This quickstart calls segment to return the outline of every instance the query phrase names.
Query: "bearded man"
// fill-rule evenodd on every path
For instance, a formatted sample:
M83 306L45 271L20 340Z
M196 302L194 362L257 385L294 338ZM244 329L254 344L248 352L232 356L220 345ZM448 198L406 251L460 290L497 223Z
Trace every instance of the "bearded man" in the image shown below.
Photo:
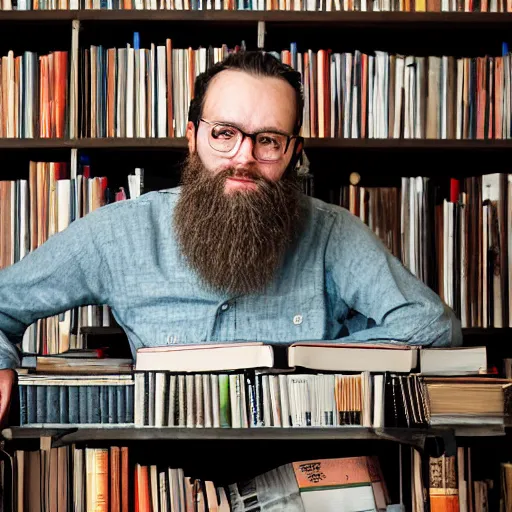
M295 341L388 342L439 347L461 344L460 322L433 291L417 279L395 258L365 224L342 208L303 195L297 186L296 166L304 146L300 135L303 103L300 74L262 51L235 53L197 78L187 129L189 154L184 165L181 187L150 192L138 198L106 205L79 219L18 262L0 272L0 421L4 421L19 356L14 344L20 340L26 328L35 320L87 304L107 304L128 338L135 358L137 348L175 343L258 341L288 344Z

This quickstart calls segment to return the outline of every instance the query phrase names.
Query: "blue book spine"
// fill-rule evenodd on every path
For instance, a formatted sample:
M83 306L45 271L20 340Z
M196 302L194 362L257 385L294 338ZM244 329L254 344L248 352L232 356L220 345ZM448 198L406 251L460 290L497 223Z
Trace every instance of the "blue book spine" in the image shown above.
M103 423L108 423L109 411L108 390L107 386L100 386L100 399L101 405L100 422Z
M87 394L88 400L88 417L89 423L100 423L100 397L99 386L92 386L87 386L88 390Z
M117 400L116 391L114 386L108 386L108 403L109 407L108 414L108 421L111 425L117 422Z
M89 423L88 418L88 399L87 386L81 385L79 388L79 415L80 423L83 424Z
M36 386L32 385L27 386L27 423L32 424L37 422L37 395Z
M60 423L60 393L59 386L55 385L50 385L46 387L47 408L46 413L46 419L47 423Z
M62 385L64 386L60 386L60 423L65 424L69 424L69 409L68 390L68 386Z
M69 424L80 424L79 409L80 405L79 396L79 390L78 386L69 386L68 392L69 412Z
M22 384L19 388L20 413L20 426L26 425L28 423L27 404L27 386Z
M36 398L37 402L36 411L36 423L46 423L46 386L42 385L36 385Z
M130 386L122 386L118 385L120 386L115 386L117 401L117 416L116 423L125 423L126 419L126 404L125 391L123 388Z
M126 406L126 414L125 423L134 423L134 385L125 385L124 388L125 388Z

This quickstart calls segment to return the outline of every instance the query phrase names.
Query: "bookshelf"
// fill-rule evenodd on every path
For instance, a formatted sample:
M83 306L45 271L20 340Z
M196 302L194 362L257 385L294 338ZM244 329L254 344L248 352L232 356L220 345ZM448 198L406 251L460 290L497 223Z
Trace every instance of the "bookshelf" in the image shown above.
M305 148L313 150L335 149L360 151L375 150L390 152L425 151L447 151L460 153L481 151L497 153L506 152L512 150L512 140L456 140L392 139L350 139L330 137L324 138L310 138L305 140ZM114 138L50 139L28 139L4 138L0 139L0 149L7 150L44 149L69 149L88 150L111 149L137 149L144 150L173 149L185 152L187 148L186 139L182 137L170 138Z
M263 48L273 50L288 48L290 41L297 41L301 50L327 48L341 51L359 48L369 52L377 48L393 52L409 51L413 54L445 53L451 55L499 54L501 41L507 41L512 27L512 13L416 12L335 12L116 10L0 11L0 49L64 49L78 57L78 50L90 44L121 45L130 40L130 35L135 29L141 33L143 44L166 36L174 38L179 49L190 45L195 48L209 39L221 45L225 36L233 45L244 39L249 49ZM323 429L198 429L139 427L76 427L67 425L60 428L46 427L36 428L10 427L1 432L5 442L11 449L30 441L50 437L54 447L77 443L108 446L112 442L140 444L139 451L144 451L146 443L169 447L169 443L207 441L212 444L235 442L251 451L269 441L274 448L290 443L294 450L302 443L309 443L308 453L348 453L353 442L391 442L390 454L399 445L412 446L422 450L428 439L441 440L453 448L461 436L467 444L478 443L485 453L485 443L498 447L510 441L510 429L474 428L389 429L349 428ZM449 172L458 177L478 175L486 164L495 172L510 170L508 161L512 145L512 139L416 139L316 137L306 138L305 147L318 183L317 190L324 197L332 184L346 183L351 172L360 168L364 183L369 185L398 184L401 176L427 175L435 179L442 178ZM68 136L61 138L0 138L0 154L5 166L0 165L0 179L13 177L15 167L31 158L71 160L85 153L99 164L98 174L118 175L111 165L119 160L126 169L135 154L139 162L150 161L146 178L147 190L176 185L178 177L174 174L167 176L151 171L168 159L173 164L182 158L188 148L184 137L140 138L85 138ZM484 344L489 348L489 361L511 356L511 328L464 328L465 344L473 346ZM118 338L125 337L121 329L85 327L83 332L91 336ZM79 73L71 75L71 84L79 85ZM448 166L447 158L457 158L458 166ZM41 35L51 33L49 39L41 43ZM382 168L392 164L393 168L383 174ZM315 452L314 443L322 447ZM71 132L78 132L78 123ZM398 487L391 477L391 486ZM283 449L288 455L293 449Z
M66 425L61 428L18 428L14 427L4 430L2 434L7 440L24 439L31 439L44 436L55 437L57 443L66 444L91 440L99 441L126 440L134 441L141 440L260 440L286 441L313 440L321 441L364 440L373 441L377 440L390 441L411 445L420 449L424 448L425 439L437 437L452 441L455 435L455 430L447 428L417 429L402 429L398 428L378 429L353 427L349 428L301 428L287 429L277 428L257 429L235 428L223 429L213 428L199 429L193 428L125 427L107 426L103 428L74 427Z
M430 29L456 26L460 28L471 26L478 28L497 27L505 27L512 22L512 13L483 12L377 12L335 11L329 12L311 11L307 12L295 11L208 11L146 10L58 10L0 11L0 21L17 21L24 22L31 21L42 22L78 20L99 23L110 21L183 21L193 23L228 22L236 23L245 22L252 23L262 21L289 25L301 24L315 27L319 23L331 25L359 25L367 28L374 24L384 27L392 27L396 25L409 28L411 23L417 28L421 26Z

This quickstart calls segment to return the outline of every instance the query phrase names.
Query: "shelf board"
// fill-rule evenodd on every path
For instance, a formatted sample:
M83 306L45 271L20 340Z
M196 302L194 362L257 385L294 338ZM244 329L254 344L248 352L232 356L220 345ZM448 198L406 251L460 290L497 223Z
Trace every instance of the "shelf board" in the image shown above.
M305 140L305 148L324 149L354 149L377 150L481 150L512 149L512 140L476 140L434 139L362 139L340 138L309 138Z
M43 437L52 437L52 446L59 446L78 442L93 441L182 441L186 440L215 441L325 441L357 440L398 442L423 449L427 438L443 438L447 444L453 443L456 436L461 435L465 437L500 436L506 435L505 427L464 427L452 426L423 429L409 428L389 428L377 429L362 427L333 427L283 428L279 427L251 428L192 428L170 427L137 427L130 425L44 425L38 426L12 427L2 430L2 438L8 441L36 439Z
M339 138L305 138L305 145L306 149L328 149L401 151L408 150L440 150L465 151L470 150L481 151L512 150L512 139L500 140L453 140L431 139L361 139ZM154 149L169 150L187 150L187 138L181 137L179 138L100 138L78 139L56 139L0 138L0 149L58 149L75 148L83 150L108 149L137 149L150 150Z
M312 25L320 23L335 26L399 26L409 29L421 26L431 27L435 25L441 27L445 26L462 28L467 26L482 25L501 25L512 24L512 13L411 12L349 12L333 11L329 12L279 11L216 11L212 10L196 11L158 10L57 10L48 11L0 11L0 21L38 21L45 22L77 19L93 23L135 21L174 21L234 23L255 23L261 20L270 23Z
M474 327L470 328L462 328L463 335L470 336L483 336L491 338L496 337L502 338L504 337L508 337L512 338L512 327L505 327L501 328L493 327L485 328Z
M101 138L79 139L62 139L50 138L46 139L12 138L0 138L0 149L69 149L73 148L82 149L102 149L106 148L119 149L176 149L185 150L187 146L186 138Z
M0 138L0 149L18 149L22 150L27 149L67 149L76 147L76 141L68 139L46 138Z
M104 327L100 326L98 327L90 326L80 327L81 334L96 335L125 335L124 330L120 327Z
M77 11L65 10L29 10L25 11L23 10L19 11L13 10L0 10L0 22L44 22L61 22L70 21L77 18Z
M74 146L80 149L100 149L104 148L127 149L174 149L185 150L187 147L187 140L185 137L175 138L101 138L77 139ZM512 140L511 145L512 148Z
M238 440L242 441L259 440L375 440L399 441L415 445L423 442L426 437L442 436L453 434L453 429L401 429L397 428L381 429L374 429L362 427L304 428L283 428L279 427L253 428L200 428L158 427L110 426L43 425L27 427L11 427L3 430L2 435L6 440L29 439L44 437L54 437L57 443L71 443L90 440L98 441L119 440L131 441L180 440Z

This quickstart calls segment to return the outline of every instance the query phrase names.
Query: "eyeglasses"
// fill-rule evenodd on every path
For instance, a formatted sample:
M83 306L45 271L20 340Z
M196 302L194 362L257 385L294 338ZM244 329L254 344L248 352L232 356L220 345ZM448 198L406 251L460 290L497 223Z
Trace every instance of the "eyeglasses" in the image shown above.
M256 160L266 162L275 162L280 160L286 153L292 140L295 139L299 140L301 137L294 135L288 135L276 132L269 131L265 131L253 133L246 133L239 128L229 123L210 122L202 118L198 120L212 126L208 139L210 147L219 152L235 155L242 143L245 137L249 137L253 143L253 155Z

